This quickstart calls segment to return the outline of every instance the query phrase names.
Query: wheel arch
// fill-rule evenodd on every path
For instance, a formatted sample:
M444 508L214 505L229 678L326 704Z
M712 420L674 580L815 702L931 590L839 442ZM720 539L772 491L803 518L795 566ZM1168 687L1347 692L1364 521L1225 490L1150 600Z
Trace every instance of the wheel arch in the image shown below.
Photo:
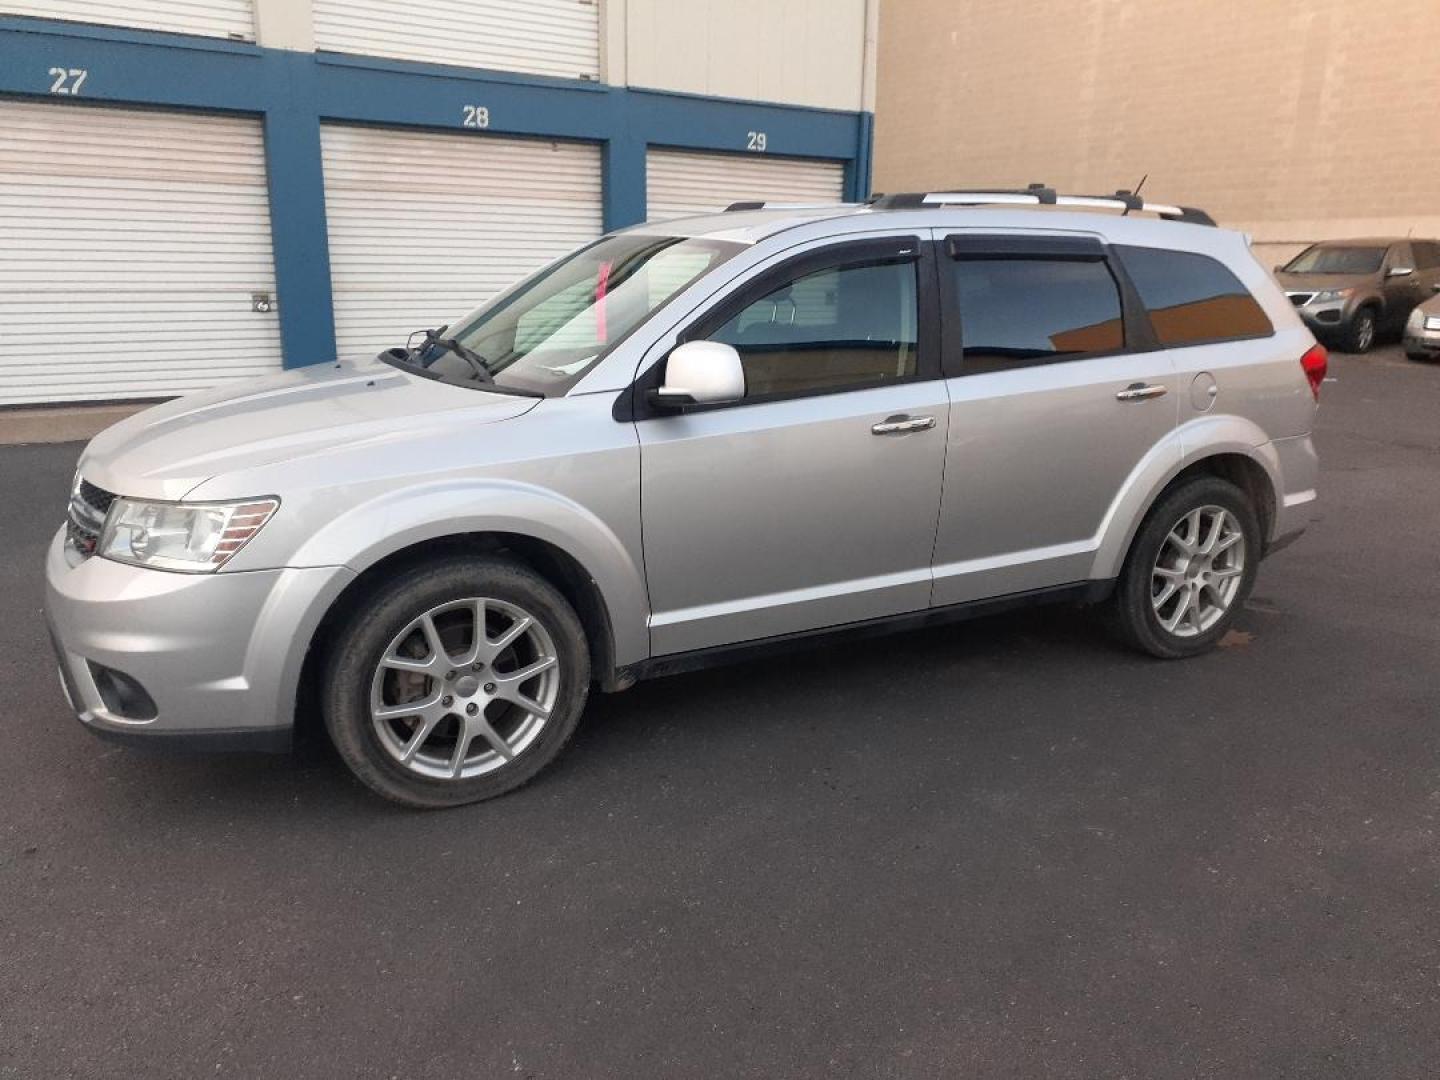
M1281 470L1274 446L1262 437L1251 422L1229 417L1215 417L1181 430L1182 447L1194 447L1169 459L1169 467L1160 467L1152 458L1113 505L1096 557L1092 578L1111 579L1119 575L1139 527L1157 503L1173 488L1197 475L1213 475L1229 481L1244 491L1255 507L1265 548L1273 541L1278 515Z
M315 719L319 681L329 645L340 628L354 615L378 583L417 566L447 558L488 555L509 557L534 571L561 592L577 614L585 631L593 679L603 690L612 691L628 686L616 661L616 640L612 612L597 581L574 555L550 541L532 535L496 530L480 530L439 534L406 544L373 560L352 579L331 602L308 639L297 692L297 725Z

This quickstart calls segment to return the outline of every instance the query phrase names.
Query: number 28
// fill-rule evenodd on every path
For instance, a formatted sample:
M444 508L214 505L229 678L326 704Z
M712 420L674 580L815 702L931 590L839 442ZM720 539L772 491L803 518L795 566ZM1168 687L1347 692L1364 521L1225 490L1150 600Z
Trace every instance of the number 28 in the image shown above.
M490 115L487 106L464 105L462 111L462 125L467 128L485 129L490 126Z

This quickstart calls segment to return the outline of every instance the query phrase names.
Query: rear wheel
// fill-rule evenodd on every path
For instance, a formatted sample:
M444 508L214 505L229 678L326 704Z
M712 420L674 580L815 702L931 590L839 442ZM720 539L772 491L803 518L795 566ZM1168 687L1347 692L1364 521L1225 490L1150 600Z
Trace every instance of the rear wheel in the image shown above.
M1261 543L1259 520L1246 495L1232 483L1210 475L1189 480L1165 495L1148 514L1133 543L1112 600L1112 614L1122 637L1133 646L1161 658L1179 658L1207 651L1230 627L1253 586Z
M496 796L526 783L558 755L576 727L588 693L589 663L583 627L561 593L526 566L497 558L447 560L414 568L382 587L340 630L323 681L325 721L338 751L356 776L378 794L407 805L430 808L455 806Z
M1374 345L1377 334L1377 317L1373 308L1366 307L1358 310L1352 318L1345 332L1342 344L1343 351L1354 354L1362 354L1368 352Z

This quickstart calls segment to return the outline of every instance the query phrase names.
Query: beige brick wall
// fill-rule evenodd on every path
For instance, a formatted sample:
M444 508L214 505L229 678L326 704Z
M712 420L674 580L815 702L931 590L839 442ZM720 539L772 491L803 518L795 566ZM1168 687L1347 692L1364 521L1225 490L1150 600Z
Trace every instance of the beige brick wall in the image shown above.
M1096 193L1131 187L1148 172L1145 195L1204 208L1223 224L1252 232L1263 259L1274 261L1313 239L1379 234L1440 235L1440 22L1440 0L1024 0L885 0L881 7L874 182L877 191L1049 183L1070 192Z

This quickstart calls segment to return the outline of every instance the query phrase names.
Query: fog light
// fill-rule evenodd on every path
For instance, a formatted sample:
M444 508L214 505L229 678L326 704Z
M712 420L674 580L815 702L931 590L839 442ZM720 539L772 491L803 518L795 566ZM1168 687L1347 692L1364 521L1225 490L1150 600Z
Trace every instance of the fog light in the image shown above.
M159 714L156 705L146 690L132 677L124 673L90 661L89 666L96 687L107 710L113 714L125 719L141 721L152 720Z

